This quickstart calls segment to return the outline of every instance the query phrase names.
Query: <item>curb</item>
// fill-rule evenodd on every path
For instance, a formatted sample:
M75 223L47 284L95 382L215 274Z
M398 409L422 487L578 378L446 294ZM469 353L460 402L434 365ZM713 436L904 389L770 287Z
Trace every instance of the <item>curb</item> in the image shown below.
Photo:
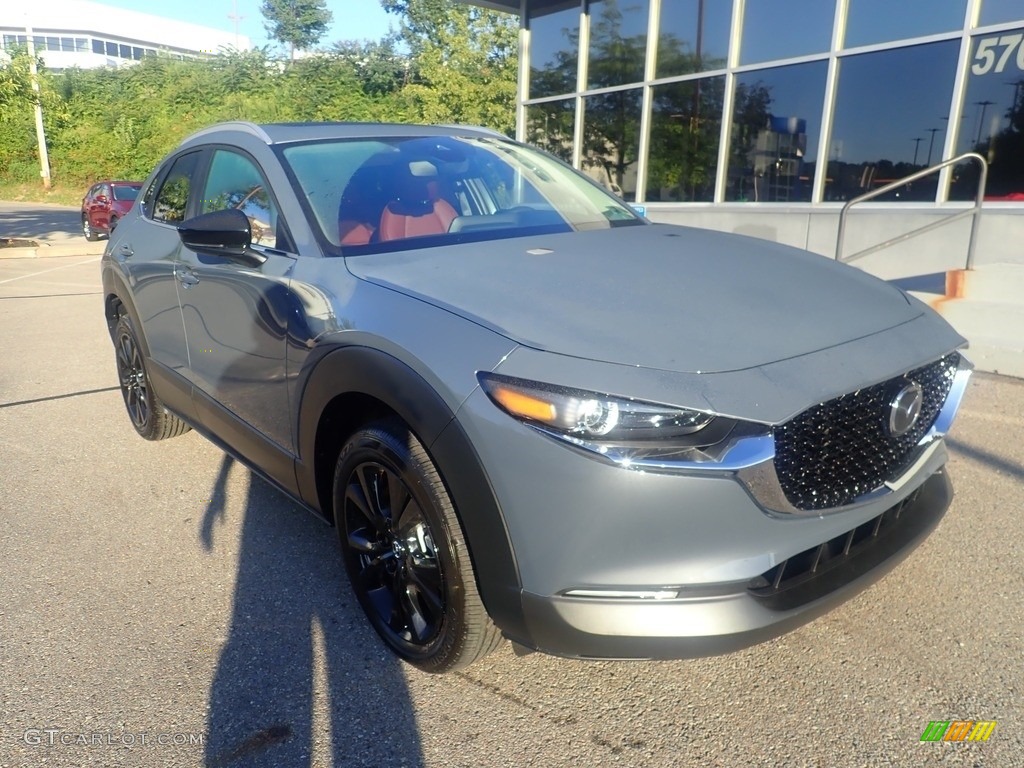
M102 255L106 245L106 241L89 242L84 240L80 243L64 243L51 245L42 243L35 247L0 248L0 260L9 259L44 258L72 256Z

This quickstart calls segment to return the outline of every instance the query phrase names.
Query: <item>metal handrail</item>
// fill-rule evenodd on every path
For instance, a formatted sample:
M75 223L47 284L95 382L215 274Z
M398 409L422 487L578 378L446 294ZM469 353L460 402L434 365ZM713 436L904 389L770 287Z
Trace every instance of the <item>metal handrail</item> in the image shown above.
M972 220L966 264L966 269L972 269L984 194L987 182L988 164L983 156L974 152L967 152L865 193L846 202L840 213L838 229L835 261L850 262L943 225L951 223L967 216L971 216ZM917 180L923 178L964 160L973 160L978 162L981 170L975 203L972 208L953 213L914 230L852 254L846 258L842 257L847 213L853 206L879 196Z

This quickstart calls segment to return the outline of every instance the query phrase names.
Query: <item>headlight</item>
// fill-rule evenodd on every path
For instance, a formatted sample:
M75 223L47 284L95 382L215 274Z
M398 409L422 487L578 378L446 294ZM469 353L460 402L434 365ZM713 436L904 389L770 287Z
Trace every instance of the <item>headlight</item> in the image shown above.
M703 449L721 442L733 429L734 421L696 410L635 400L488 373L479 373L478 378L483 389L492 401L509 415L547 434L621 463L643 458L675 456L693 461L715 461L714 457L704 453Z

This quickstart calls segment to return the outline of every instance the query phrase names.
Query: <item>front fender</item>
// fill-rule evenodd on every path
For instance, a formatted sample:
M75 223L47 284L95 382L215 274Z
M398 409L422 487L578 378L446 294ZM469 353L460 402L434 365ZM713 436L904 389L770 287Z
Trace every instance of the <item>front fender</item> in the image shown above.
M465 534L481 597L492 619L504 631L514 637L524 637L518 568L499 504L486 471L466 434L455 419L452 409L426 380L405 363L386 353L365 346L345 346L326 353L315 365L302 388L297 427L298 458L296 472L299 489L304 500L330 520L331 509L323 509L317 489L316 444L320 417L332 400L341 395L356 394L367 395L382 403L405 421L431 455L446 486Z

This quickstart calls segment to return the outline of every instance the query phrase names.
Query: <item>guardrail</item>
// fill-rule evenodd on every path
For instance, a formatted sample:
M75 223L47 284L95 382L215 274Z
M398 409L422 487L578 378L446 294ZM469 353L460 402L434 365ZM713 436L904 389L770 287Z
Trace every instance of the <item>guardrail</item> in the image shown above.
M835 257L836 261L850 262L885 248L968 216L972 217L966 264L966 269L972 269L984 194L987 182L988 164L983 156L974 152L968 152L947 160L849 200L843 207L840 213ZM980 175L974 207L952 213L917 229L854 253L844 258L842 254L844 242L847 213L855 205L870 200L937 172L949 166L959 163L965 160L974 160L980 165Z

